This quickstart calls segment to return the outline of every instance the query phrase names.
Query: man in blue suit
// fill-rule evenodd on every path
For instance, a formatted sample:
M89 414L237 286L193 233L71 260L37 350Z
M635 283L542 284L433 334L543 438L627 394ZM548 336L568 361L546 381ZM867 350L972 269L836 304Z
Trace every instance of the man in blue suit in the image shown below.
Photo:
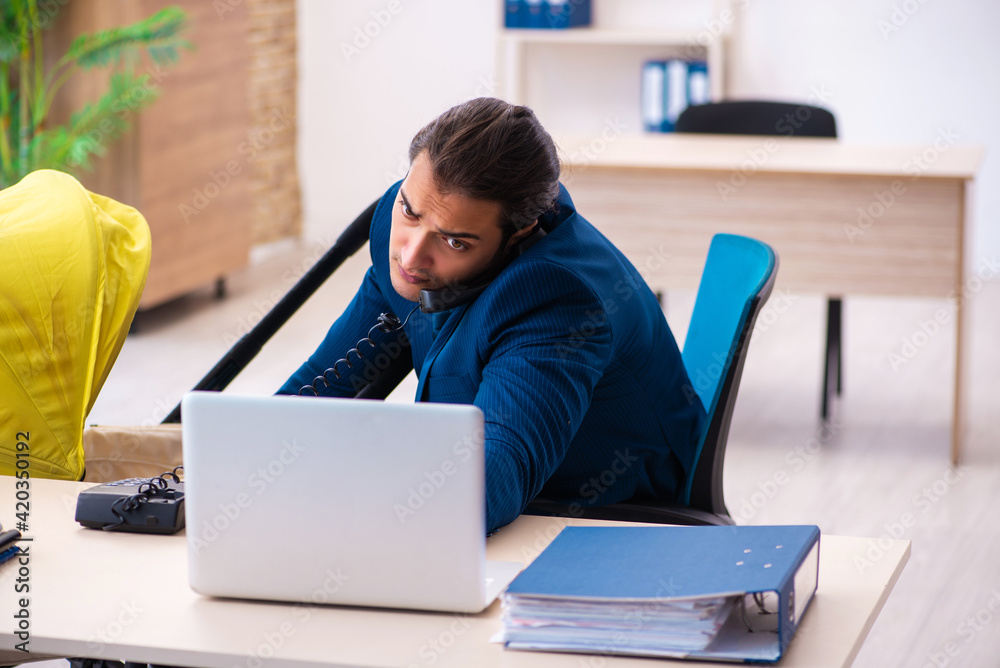
M381 197L369 231L372 265L352 303L334 324L317 350L278 392L294 394L336 363L374 324L382 312L409 314L401 329L371 335L382 356L398 354L407 339L418 379L417 401L474 404L484 411L487 521L490 530L511 522L536 495L565 503L572 510L639 497L677 500L692 465L706 413L690 384L676 343L656 299L633 265L599 232L576 212L568 193L558 182L559 164L554 142L529 109L482 97L450 109L419 132L410 144L410 172ZM354 396L380 356L369 353L364 364L338 365L340 378L318 386L329 396ZM433 312L417 311L417 301Z

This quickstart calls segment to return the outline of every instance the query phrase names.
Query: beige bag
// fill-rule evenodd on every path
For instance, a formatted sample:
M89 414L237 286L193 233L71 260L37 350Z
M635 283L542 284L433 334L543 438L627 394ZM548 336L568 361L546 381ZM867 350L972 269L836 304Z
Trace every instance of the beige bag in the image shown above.
M92 426L85 428L83 436L85 471L84 481L100 483L135 477L153 477L169 471L182 464L181 424L162 424L161 425L124 427Z

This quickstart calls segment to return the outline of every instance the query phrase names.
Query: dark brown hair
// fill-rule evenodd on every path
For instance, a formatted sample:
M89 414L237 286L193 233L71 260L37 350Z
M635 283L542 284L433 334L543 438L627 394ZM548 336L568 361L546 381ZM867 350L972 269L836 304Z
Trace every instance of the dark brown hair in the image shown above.
M475 199L497 202L501 206L500 221L504 241L516 232L535 221L541 214L554 207L558 195L559 161L553 140L541 125L531 109L494 98L477 98L451 108L419 131L411 141L409 155L411 163L422 151L427 151L436 186L442 194L457 194Z

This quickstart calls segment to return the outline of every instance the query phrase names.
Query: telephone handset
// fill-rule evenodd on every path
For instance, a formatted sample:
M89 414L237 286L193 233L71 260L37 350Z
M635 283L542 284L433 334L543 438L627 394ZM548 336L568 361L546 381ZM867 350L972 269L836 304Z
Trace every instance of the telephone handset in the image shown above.
M315 396L319 396L318 382L327 388L331 385L328 374L332 374L339 381L341 374L337 367L342 363L349 369L354 368L349 358L353 352L357 357L356 361L365 357L360 351L361 344L367 344L374 351L375 346L371 338L376 330L388 333L401 329L418 308L425 313L434 313L441 312L472 301L488 287L499 272L491 272L478 283L466 288L447 287L439 290L420 290L418 305L412 309L403 322L392 312L380 314L376 323L354 348L350 349L344 357L336 361L333 366L325 370L322 375L316 376L311 384L302 386L298 392L299 397L309 393ZM523 253L547 234L540 226L535 231L516 246L518 256Z
M419 304L423 313L433 313L443 311L472 301L480 295L491 283L499 273L502 267L485 276L481 276L479 282L469 287L464 288L448 287L438 290L420 290ZM535 231L515 246L517 255L521 255L530 247L546 236L546 232L540 227L536 227Z
M422 312L427 313L441 312L472 301L491 284L491 280L485 281L477 285L464 289L446 288L439 290L421 290L419 297L419 306Z

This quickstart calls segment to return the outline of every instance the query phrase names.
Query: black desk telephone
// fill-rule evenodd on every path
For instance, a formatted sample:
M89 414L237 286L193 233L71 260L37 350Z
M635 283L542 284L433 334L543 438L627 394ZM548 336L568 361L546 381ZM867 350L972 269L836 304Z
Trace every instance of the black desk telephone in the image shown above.
M78 497L75 520L85 527L106 530L147 533L171 534L179 531L185 527L184 502L184 484L176 473L183 467L178 467L171 471L152 478L131 478L99 485L82 491Z

